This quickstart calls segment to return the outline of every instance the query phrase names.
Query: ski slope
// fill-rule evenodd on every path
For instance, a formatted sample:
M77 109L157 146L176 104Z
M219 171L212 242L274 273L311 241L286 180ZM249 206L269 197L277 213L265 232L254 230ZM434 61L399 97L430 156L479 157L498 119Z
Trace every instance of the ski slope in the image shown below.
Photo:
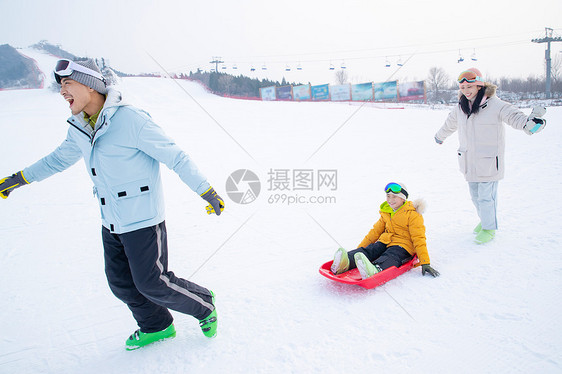
M439 147L432 138L450 110L407 107L401 110L333 103L260 102L225 99L209 94L197 83L151 78L126 78L120 84L127 100L149 112L174 140L189 153L227 204L223 216L206 216L203 202L172 172L163 167L169 239L169 269L216 292L220 331L213 341L203 337L195 318L173 312L178 337L130 353L124 350L124 341L137 327L127 307L112 295L105 280L99 211L82 161L60 174L18 190L0 203L0 289L3 297L0 312L0 373L349 373L355 372L414 373L560 373L562 369L562 333L560 288L562 283L560 186L562 178L562 107L547 108L547 129L532 137L507 127L506 178L499 184L499 230L494 241L481 247L473 243L472 229L478 222L466 184L456 165L456 135ZM428 249L434 267L441 272L441 278L422 277L419 267L372 291L331 282L318 274L319 265L330 259L339 245L353 250L379 217L378 207L385 197L382 187L391 180L406 183L412 199L425 198ZM0 91L0 177L19 171L54 149L65 137L69 112L66 101L49 90ZM306 191L271 189L273 170L307 170L337 170L337 188ZM227 198L225 184L229 175L237 169L250 169L260 177L261 191L256 201L243 206ZM54 56L35 58L46 72L53 66ZM326 203L289 203L288 198L301 196ZM274 196L287 194L285 204Z

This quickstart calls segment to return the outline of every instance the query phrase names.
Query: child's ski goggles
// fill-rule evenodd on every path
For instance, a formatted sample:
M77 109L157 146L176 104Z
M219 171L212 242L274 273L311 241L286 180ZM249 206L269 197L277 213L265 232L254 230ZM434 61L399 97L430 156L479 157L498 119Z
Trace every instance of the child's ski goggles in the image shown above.
M386 193L390 193L391 192L396 194L403 193L406 198L408 197L408 195L407 191L398 184L396 183L390 183L386 185L385 190Z
M77 71L94 77L104 82L105 84L105 78L99 73L93 70L73 62L73 61L66 59L62 59L57 62L55 69L55 76L57 83L61 84L61 78L70 76L74 71Z
M464 82L473 83L478 81L479 82L484 82L484 80L479 76L475 73L472 71L468 70L466 71L462 71L457 80L459 84Z

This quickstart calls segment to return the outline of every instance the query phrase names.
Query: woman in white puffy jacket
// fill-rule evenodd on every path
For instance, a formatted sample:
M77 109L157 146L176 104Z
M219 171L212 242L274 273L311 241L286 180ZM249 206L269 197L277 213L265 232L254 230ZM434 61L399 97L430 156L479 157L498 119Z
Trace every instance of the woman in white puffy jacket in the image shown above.
M484 81L478 69L472 68L461 73L458 79L460 92L459 104L450 113L444 124L435 135L435 139L438 144L442 144L444 140L454 132L458 130L459 138L458 160L460 169L468 183L471 197L481 221L473 231L477 234L476 242L480 244L488 242L493 239L497 228L497 218L496 214L498 181L504 177L505 130L504 122L516 129L523 130L530 135L539 131L545 126L546 122L542 117L546 110L543 106L534 108L530 116L526 115L511 104L503 101L496 96L496 86Z

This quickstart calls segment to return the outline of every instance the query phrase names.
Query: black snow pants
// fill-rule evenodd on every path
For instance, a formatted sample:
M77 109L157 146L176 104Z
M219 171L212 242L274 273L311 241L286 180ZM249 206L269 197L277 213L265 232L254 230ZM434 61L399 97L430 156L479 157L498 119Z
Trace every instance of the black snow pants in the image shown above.
M408 261L412 258L412 255L403 248L399 246L391 246L387 247L387 245L378 241L365 247L361 247L348 252L350 263L349 270L357 267L354 259L354 255L359 252L362 252L367 258L371 262L378 265L383 270L384 270L393 266L399 267L404 263Z
M198 319L206 318L214 309L210 291L194 283L177 277L167 269L168 254L167 249L167 235L165 221L157 225L122 234L111 233L107 228L102 227L102 236L104 248L105 270L110 289L116 297L128 305L142 332L149 333L163 330L169 326L173 320L168 308L180 312L191 315Z

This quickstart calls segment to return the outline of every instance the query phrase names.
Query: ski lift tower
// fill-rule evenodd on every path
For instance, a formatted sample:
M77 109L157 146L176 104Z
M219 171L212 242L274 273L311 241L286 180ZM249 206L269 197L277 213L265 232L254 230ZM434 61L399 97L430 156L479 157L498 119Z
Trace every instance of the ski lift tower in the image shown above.
M225 62L221 60L221 57L213 57L213 61L209 62L212 64L215 64L215 72L219 72L218 68L218 64L221 64Z
M551 49L550 44L552 42L562 42L562 37L553 36L553 28L545 28L545 38L539 38L530 40L535 43L547 43L547 48L545 52L546 68L546 98L549 99L551 98L551 60L550 53Z

